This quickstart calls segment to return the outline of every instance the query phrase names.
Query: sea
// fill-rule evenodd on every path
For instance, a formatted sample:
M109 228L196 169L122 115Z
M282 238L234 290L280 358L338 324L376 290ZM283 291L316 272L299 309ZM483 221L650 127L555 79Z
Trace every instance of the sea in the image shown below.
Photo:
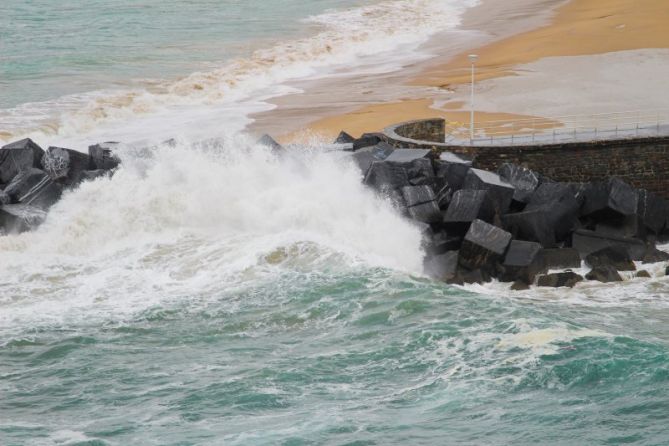
M506 283L453 287L424 277L420 231L388 203L361 184L361 174L348 158L317 139L279 157L262 146L248 129L257 113L275 110L271 99L300 93L300 80L342 78L342 73L392 72L430 56L425 44L445 31L459 29L463 15L477 0L134 0L3 0L0 4L0 143L28 136L43 146L58 145L81 150L98 141L118 141L123 164L114 176L84 183L52 208L45 223L33 232L0 237L0 445L70 446L182 445L669 445L669 282L662 264L647 266L652 279L627 278L620 284L583 283L572 289L536 289L514 293Z

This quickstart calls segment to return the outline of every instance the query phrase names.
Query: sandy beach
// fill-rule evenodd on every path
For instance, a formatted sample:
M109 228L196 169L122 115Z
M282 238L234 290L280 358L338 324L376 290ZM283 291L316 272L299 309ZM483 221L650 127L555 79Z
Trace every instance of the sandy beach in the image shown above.
M468 122L470 65L466 56L473 51L481 56L477 68L477 97L476 106L478 122L531 117L556 117L575 114L604 113L641 109L664 108L669 102L669 93L662 85L669 70L669 27L669 6L658 0L574 0L570 2L545 1L519 2L504 6L496 2L484 2L465 16L462 29L471 33L467 35L470 46L461 42L456 45L459 52L454 54L442 50L436 58L403 71L404 79L397 74L399 97L363 101L350 105L346 111L324 117L314 112L300 131L284 133L282 140L293 140L315 135L330 138L343 129L355 135L368 131L377 131L393 123L405 120L439 116L455 122ZM549 91L545 85L554 85Z

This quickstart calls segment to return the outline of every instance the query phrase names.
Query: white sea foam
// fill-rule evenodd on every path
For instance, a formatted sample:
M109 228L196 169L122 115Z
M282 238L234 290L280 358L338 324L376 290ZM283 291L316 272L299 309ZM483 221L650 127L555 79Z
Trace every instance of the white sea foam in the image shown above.
M46 221L36 232L0 237L0 274L3 278L3 294L0 298L0 327L10 329L60 323L70 320L122 319L171 299L219 297L222 290L275 280L285 270L320 271L361 266L381 266L420 274L422 258L419 231L385 202L362 185L358 168L332 154L303 151L280 160L263 147L256 147L240 136L197 149L185 144L142 151L125 150L123 168L112 178L93 181L68 194L51 210Z
M219 69L208 72L196 73L175 81L147 83L145 87L121 91L102 91L70 96L49 102L23 105L11 110L0 111L0 141L27 135L44 142L73 143L89 142L91 138L109 138L126 140L149 137L164 138L180 135L210 136L219 134L222 126L228 131L239 130L249 123L248 117L250 113L272 108L264 101L295 90L281 85L290 80L324 75L342 67L352 71L372 61L382 62L386 70L397 69L414 57L424 57L415 48L436 33L456 27L464 10L479 0L393 0L345 10L329 11L306 20L309 26L316 25L319 31L310 37L278 43L272 47L258 50L246 58L229 61Z

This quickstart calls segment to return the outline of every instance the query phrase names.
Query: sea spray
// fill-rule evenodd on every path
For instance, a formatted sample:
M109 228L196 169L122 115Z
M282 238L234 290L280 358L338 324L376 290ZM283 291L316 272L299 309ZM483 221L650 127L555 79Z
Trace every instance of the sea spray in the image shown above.
M215 283L233 285L256 277L264 267L296 257L308 269L325 259L330 268L353 268L355 264L382 266L420 275L422 258L419 231L384 200L362 185L359 170L348 160L316 150L298 150L278 157L263 146L252 145L247 137L240 136L194 145L185 142L140 150L129 147L119 153L124 163L114 176L85 183L65 196L52 208L45 223L34 232L0 238L0 265L6 288L0 326L35 324L36 314L49 321L72 314L74 306L85 312L89 306L108 309L113 313L144 307L157 303L166 294L190 293Z

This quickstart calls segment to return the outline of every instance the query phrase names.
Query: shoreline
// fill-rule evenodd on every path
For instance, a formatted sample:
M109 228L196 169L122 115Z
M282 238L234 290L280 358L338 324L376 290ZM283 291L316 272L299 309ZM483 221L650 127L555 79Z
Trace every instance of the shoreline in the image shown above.
M353 110L314 119L300 130L284 132L278 136L281 141L301 140L315 137L331 138L343 129L356 136L362 131L379 131L393 123L427 117L439 117L460 122L469 108L469 64L466 55L474 51L480 56L477 73L477 93L485 98L484 107L476 108L479 121L533 117L550 117L549 109L540 101L536 104L511 100L508 96L503 108L495 106L495 85L502 80L506 86L515 81L515 90L519 89L518 80L533 74L544 74L543 82L550 81L551 73L540 71L562 65L562 71L572 74L574 94L581 88L590 88L587 82L580 82L578 70L584 56L605 54L625 51L636 52L649 48L669 48L669 30L662 25L669 22L669 11L651 0L642 0L641 5L633 0L584 0L579 2L527 2L520 4L511 13L520 17L526 28L518 34L505 34L494 14L482 11L493 6L485 2L466 13L462 27L469 31L475 25L485 29L490 40L474 49L463 49L450 58L438 56L421 65L422 70L416 75L410 77L400 86L414 94L410 96L363 104ZM590 79L589 83L601 85L601 93L608 96L611 89L623 90L639 75L631 70L639 63L632 57L627 70L616 79ZM594 112L629 110L627 96L623 95L600 105ZM641 85L633 93L638 96L645 93L658 104L665 104L665 97L650 96ZM654 70L649 77L659 78L666 66L646 67ZM551 12L537 12L537 7L546 7L552 4ZM622 53L615 63L624 64L626 53ZM553 60L552 65L542 66L547 58ZM597 71L590 68L584 75ZM529 3L534 6L534 14L530 9Z
M466 11L462 17L462 23L456 28L444 31L434 36L418 49L421 54L430 55L418 60L407 61L402 68L389 72L343 76L338 73L334 76L314 81L300 80L288 84L300 92L274 98L268 101L276 107L272 110L251 115L254 122L246 129L252 133L271 133L284 143L296 134L313 134L313 124L323 119L334 118L347 115L369 106L396 103L412 100L443 97L444 91L433 86L416 84L411 81L446 60L450 60L459 54L480 46L548 23L554 8L566 0L515 0L501 4L484 0L478 5ZM493 6L494 18L488 11Z

